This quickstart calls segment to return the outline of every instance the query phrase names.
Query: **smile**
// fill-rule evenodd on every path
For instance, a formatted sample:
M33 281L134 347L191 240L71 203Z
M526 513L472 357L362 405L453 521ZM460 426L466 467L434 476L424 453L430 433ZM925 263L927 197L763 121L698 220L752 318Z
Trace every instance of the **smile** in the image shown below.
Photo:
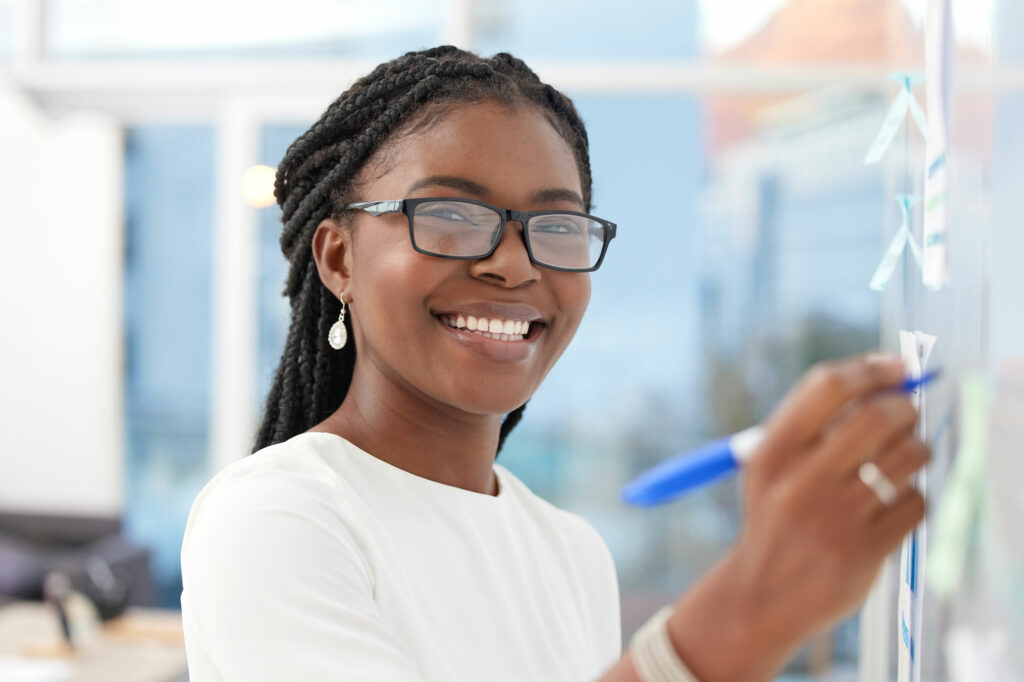
M450 327L479 336L506 342L522 341L530 335L531 327L537 327L526 320L517 320L457 315L445 315L438 318Z

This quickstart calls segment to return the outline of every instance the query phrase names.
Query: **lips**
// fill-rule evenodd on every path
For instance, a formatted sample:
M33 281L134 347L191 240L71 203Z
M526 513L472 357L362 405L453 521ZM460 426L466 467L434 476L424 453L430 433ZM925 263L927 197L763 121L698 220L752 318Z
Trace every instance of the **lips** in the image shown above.
M538 340L546 328L548 322L538 309L526 303L485 300L452 302L437 306L430 311L450 339L467 351L490 360L509 361L523 361L531 358L538 346Z
M529 323L526 336L512 334L508 335L487 332L452 326L446 318L434 315L445 334L462 348L477 356L491 361L512 362L521 362L531 359L538 346L538 339L546 326L542 323Z
M527 304L519 303L487 301L479 301L448 304L431 310L436 317L456 316L473 317L489 320L538 322L547 322L539 310Z

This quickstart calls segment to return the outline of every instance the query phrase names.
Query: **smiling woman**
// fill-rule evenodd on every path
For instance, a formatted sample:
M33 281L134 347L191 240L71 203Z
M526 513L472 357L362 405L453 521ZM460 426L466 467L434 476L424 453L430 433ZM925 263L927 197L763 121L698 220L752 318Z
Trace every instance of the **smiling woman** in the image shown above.
M590 214L591 184L587 135L573 104L508 53L486 59L448 46L403 55L355 83L289 150L279 167L275 193L283 211L282 247L291 264L286 290L293 306L290 331L251 456L228 466L206 485L191 509L182 549L182 610L192 682L286 680L690 680L750 680L769 679L801 640L847 613L862 599L883 558L920 518L924 503L906 482L928 453L912 434L916 415L907 399L880 390L901 380L902 365L890 359L855 359L814 370L766 425L764 443L748 468L748 526L729 555L672 606L661 610L621 657L618 587L611 554L588 522L539 498L495 459L529 400L574 337L591 297L590 272L600 267L617 225ZM870 456L899 493L883 505L853 473Z
M419 209L439 204L419 200L448 196L456 184L471 198L532 210L580 209L580 174L571 148L536 107L483 101L451 109L423 132L403 138L386 172L357 176L358 198L368 200L403 197L415 207L411 233L409 216L398 213L372 216L363 211L322 221L313 237L312 248L322 284L349 303L357 358L352 384L341 407L312 430L335 432L378 457L423 477L480 492L491 491L493 458L480 455L497 451L501 416L522 408L574 336L589 301L590 283L586 273L557 271L534 263L523 243L529 233L518 220L501 232L502 216L487 209L497 220L477 215L470 221L444 216L459 232L448 230L449 251L476 251L475 258L434 257L421 252L428 239L422 228L438 230L438 211L422 215ZM443 320L453 315L487 320L489 333L511 334L516 323L532 324L534 333L518 342L455 329ZM423 459L424 450L441 455Z

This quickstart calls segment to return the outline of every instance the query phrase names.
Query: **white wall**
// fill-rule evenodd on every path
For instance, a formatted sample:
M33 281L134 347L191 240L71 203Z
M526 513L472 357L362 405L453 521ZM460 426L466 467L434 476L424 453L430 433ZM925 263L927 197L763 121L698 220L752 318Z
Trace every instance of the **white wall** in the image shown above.
M98 115L82 114L55 119L39 112L22 96L0 82L0 315L3 319L0 346L0 508L5 511L50 512L114 516L122 511L124 455L122 345L122 175L123 155L120 129L114 122Z

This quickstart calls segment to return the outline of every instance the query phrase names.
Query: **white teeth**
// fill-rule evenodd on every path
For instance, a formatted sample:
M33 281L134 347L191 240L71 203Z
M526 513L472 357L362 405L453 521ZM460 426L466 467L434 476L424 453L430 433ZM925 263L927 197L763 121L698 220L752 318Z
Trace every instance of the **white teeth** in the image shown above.
M503 341L518 341L523 339L528 335L530 327L530 321L479 318L472 316L454 315L446 315L441 318L447 325L454 328L470 330L487 337Z

